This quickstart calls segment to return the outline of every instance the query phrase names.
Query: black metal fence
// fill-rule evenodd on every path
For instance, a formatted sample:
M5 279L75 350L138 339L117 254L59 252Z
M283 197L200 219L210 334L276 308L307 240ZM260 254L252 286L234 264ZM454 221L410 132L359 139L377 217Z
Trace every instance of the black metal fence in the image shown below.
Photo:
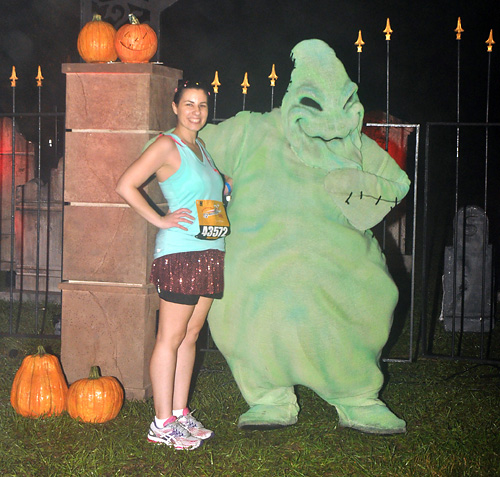
M2 121L2 141L0 145L3 177L2 182L0 207L1 215L1 247L2 279L0 285L0 299L9 306L3 306L1 319L0 336L37 337L59 336L58 310L57 306L49 313L52 303L60 303L60 293L51 281L60 283L62 276L62 184L56 185L52 183L54 176L51 172L51 165L59 163L61 182L64 176L64 114L56 110L52 112L42 112L42 77L40 67L37 78L38 98L38 110L34 112L18 112L16 105L17 76L14 67L11 75L12 103L12 112L0 114ZM30 139L21 134L23 130L30 130ZM58 226L54 227L54 216L59 213ZM56 251L52 245L56 243Z
M492 31L485 43L487 56L484 98L484 122L463 122L461 87L462 66L461 51L461 26L459 18L456 30L456 122L428 122L426 128L426 149L423 175L422 234L421 347L424 356L498 363L500 359L500 333L495 324L497 302L495 283L498 273L498 263L495 259L494 248L500 246L499 233L499 176L500 148L499 123L490 122L492 55L494 41ZM464 101L477 101L478 90L472 96L468 91Z
M428 123L426 129L426 151L424 165L422 216L422 242L421 337L422 355L430 357L441 357L486 362L500 362L500 331L495 325L496 304L495 287L497 268L494 253L494 245L498 245L498 178L496 173L500 154L499 123Z

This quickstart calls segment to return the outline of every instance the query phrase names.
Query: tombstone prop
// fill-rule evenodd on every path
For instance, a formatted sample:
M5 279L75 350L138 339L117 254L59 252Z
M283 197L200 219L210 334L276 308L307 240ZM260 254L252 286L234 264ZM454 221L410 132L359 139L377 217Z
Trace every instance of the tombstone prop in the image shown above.
M468 206L458 211L454 221L454 245L445 247L445 257L443 283L442 319L446 331L487 332L493 328L492 317L492 246L488 242L488 219L483 209L476 206ZM484 319L484 329L480 321Z

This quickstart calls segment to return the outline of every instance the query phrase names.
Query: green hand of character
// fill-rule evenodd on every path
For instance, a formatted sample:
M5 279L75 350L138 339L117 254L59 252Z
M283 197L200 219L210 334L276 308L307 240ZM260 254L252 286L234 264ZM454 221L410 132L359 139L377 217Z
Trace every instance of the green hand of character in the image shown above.
M366 230L375 226L396 206L400 203L407 193L410 185L408 177L399 167L391 157L372 140L366 136L362 134L362 143L363 169L337 169L328 173L324 181L325 188L337 206L353 226L359 230Z

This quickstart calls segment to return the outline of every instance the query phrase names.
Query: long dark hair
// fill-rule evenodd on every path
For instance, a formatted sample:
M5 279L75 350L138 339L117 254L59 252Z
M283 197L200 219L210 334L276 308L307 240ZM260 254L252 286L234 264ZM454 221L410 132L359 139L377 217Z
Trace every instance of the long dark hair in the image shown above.
M178 85L175 91L173 102L178 105L182 97L184 90L189 89L194 89L201 90L205 92L208 98L210 98L210 92L208 87L209 86L202 82L182 79L178 81Z

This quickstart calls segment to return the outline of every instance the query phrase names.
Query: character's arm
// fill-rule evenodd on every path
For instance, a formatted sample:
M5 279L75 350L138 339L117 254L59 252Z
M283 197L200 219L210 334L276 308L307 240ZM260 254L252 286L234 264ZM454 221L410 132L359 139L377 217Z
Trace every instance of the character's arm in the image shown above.
M207 124L199 134L206 144L207 148L220 172L228 177L233 178L238 167L245 141L248 124L250 116L250 112L241 112L235 116L216 125Z
M379 147L377 143L363 134L361 150L362 158L362 169L339 169L329 172L325 179L325 187L336 204L341 210L350 223L359 230L366 230L378 224L392 208L398 204L406 195L410 186L410 182L406 174L389 155L386 151Z

